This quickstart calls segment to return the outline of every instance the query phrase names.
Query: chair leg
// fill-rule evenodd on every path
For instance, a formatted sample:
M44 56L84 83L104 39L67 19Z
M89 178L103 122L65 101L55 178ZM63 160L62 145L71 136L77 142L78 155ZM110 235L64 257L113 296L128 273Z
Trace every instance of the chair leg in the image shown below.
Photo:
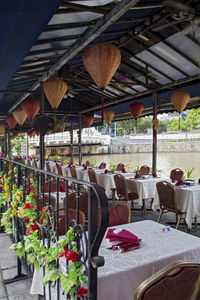
M195 216L195 231L197 231L197 216Z
M178 229L182 216L182 214L180 214L178 218L178 223L177 221L176 229Z
M152 206L153 204L154 198L151 198L151 202L150 207L152 210Z
M143 211L143 215L146 215L146 203L144 198L143 200L143 208L142 206Z
M159 223L164 210L163 207L161 210L158 218L157 221Z

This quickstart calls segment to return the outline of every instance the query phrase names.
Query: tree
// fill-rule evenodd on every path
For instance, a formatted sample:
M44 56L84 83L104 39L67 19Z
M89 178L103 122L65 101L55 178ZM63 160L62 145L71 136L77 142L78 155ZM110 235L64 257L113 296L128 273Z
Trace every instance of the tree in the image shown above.
M14 149L17 153L17 155L20 155L21 151L21 144L25 142L26 141L25 137L22 136L19 136L15 137L15 138L11 140L11 153Z

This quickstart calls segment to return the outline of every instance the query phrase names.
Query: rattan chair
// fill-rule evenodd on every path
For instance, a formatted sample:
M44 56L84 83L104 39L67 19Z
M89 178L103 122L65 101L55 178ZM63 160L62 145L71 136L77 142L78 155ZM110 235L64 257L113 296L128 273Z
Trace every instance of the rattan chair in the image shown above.
M117 171L122 171L124 168L124 164L123 163L119 163L117 166Z
M57 173L60 175L63 175L62 169L60 165L57 163L56 164Z
M87 166L85 167L90 167L90 161L88 159L85 164Z
M100 166L99 167L103 169L107 168L106 167L106 163L105 162L101 162Z
M96 174L94 170L92 169L88 169L88 175L90 182L96 183L97 184L98 183L97 180Z
M60 211L59 216L60 221L59 224L59 236L64 235L65 235L67 230L66 227L66 218L64 209ZM75 209L69 208L68 209L68 226L72 226L76 223L76 219L77 211ZM85 215L80 209L79 212L79 224L81 224L84 228L85 226Z
M170 178L172 181L173 182L180 180L181 180L181 177L182 179L184 173L181 169L177 168L172 170L171 170L170 174Z
M200 300L200 264L192 262L180 261L164 268L146 280L138 287L135 295L134 300L169 300L173 299L178 300Z
M85 192L80 195L79 205L79 209L84 213L86 221L88 218L88 194L89 193ZM77 205L76 200L76 194L75 192L68 194L68 207L74 209L76 209ZM64 197L63 202L63 206L65 210L66 208L66 197Z
M157 222L160 222L161 217L163 213L170 212L174 212L176 215L176 220L177 224L176 225L176 229L178 229L178 227L182 218L185 213L177 209L176 200L176 196L175 189L173 185L166 181L161 181L156 184L158 193L161 211L159 216Z
M138 199L138 197L137 190L136 190L132 192L127 192L126 184L126 180L125 177L120 174L116 174L115 176L114 174L114 179L116 187L117 195L119 199L120 200L124 200L131 201L133 207L133 201L137 199Z
M143 167L142 165L139 172L139 176L148 175L149 175L150 169L147 165L143 165Z
M70 169L71 177L75 179L77 179L77 175L76 168L73 166L71 166Z
M46 166L46 170L49 172L51 172L50 166L48 161L47 163L46 161L46 165L44 166Z

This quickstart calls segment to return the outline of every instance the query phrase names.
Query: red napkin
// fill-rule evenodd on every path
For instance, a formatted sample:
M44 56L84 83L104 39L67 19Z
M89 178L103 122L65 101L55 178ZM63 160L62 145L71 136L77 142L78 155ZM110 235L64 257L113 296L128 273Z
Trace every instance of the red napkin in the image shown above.
M134 178L136 179L139 178L139 175L140 174L136 173Z
M87 167L84 163L83 165L83 169L86 170L87 170Z
M59 192L65 192L65 187L61 186L59 186Z
M73 164L73 162L70 162L68 165L68 167L71 167Z
M109 172L106 168L104 172L106 174Z
M125 173L127 173L125 169L126 168L122 168L122 172Z
M157 176L156 172L153 172L152 175L153 177L157 177Z
M176 184L174 185L179 186L183 184L183 182L180 178L176 183Z
M57 161L55 158L54 160L55 164Z
M99 169L103 169L102 165L99 165Z

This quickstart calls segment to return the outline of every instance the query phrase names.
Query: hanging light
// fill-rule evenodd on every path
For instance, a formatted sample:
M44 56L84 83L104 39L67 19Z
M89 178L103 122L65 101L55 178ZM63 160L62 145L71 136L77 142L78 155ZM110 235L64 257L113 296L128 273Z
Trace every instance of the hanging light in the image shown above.
M21 108L16 109L13 113L13 115L19 125L23 125L27 117L27 115L23 109Z
M10 128L12 129L16 126L17 122L14 117L13 114L8 116L7 115L6 119L5 119Z
M175 108L179 113L179 114L183 111L190 100L190 94L186 91L182 90L181 90L174 92L170 97L170 99L173 104ZM179 131L180 129L180 115L179 117Z
M94 118L94 116L92 115L85 115L84 114L83 119L87 127L90 127L92 125Z
M92 46L84 53L83 58L83 63L85 67L89 73L99 89L103 89L107 86L114 75L119 66L121 62L121 55L120 51L116 46L109 43L99 43L97 44ZM102 124L103 122L104 118L103 109L104 103L103 96L101 100L102 118Z
M28 131L28 134L29 138L32 138L32 129Z
M0 134L1 136L4 135L4 123L0 123Z
M32 121L38 112L40 108L40 104L38 100L34 98L30 98L26 100L22 103L22 107L25 112L30 120Z
M137 120L140 116L144 108L144 105L141 103L139 102L135 102L129 105L129 109L134 119Z
M105 110L104 113L104 118L107 124L110 125L110 123L111 123L113 119L115 114L113 110Z
M55 77L46 81L43 86L44 91L47 98L50 104L53 109L57 109L65 94L66 94L67 88L67 84L63 81L56 77Z

